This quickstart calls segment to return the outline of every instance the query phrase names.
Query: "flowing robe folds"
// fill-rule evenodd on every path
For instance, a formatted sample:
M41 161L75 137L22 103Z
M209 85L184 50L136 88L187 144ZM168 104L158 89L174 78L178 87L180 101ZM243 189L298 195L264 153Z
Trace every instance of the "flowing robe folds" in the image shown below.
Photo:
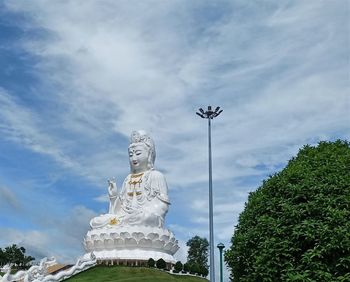
M129 174L124 181L120 194L115 196L110 196L109 213L93 218L90 222L90 226L93 228L100 228L108 226L115 226L138 225L163 228L164 224L164 219L170 205L168 197L168 190L166 181L164 175L160 172L152 169L145 172L139 177L135 177L135 175Z

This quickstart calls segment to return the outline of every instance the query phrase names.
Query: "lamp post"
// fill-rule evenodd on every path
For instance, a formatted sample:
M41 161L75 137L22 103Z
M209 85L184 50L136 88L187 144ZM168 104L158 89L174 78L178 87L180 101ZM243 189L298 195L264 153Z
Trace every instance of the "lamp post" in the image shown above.
M223 282L223 269L222 258L222 254L223 250L225 247L223 243L219 243L217 246L219 250L220 254L220 282Z
M201 108L198 110L200 111L195 113L202 118L207 119L208 119L208 136L209 158L209 216L210 246L210 280L211 282L215 282L215 278L214 257L214 245L213 222L213 207L212 184L212 167L211 144L211 120L219 115L223 110L220 110L220 107L215 107L217 108L213 111L211 106L208 106L208 107L207 111L205 111Z

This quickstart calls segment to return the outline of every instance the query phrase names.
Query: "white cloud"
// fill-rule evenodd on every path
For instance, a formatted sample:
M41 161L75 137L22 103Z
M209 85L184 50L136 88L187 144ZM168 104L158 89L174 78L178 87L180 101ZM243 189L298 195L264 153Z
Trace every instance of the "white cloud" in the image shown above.
M13 228L0 227L0 245L3 246L14 244L25 247L27 254L34 256L38 260L44 257L48 257L55 256L58 262L67 263L74 263L78 256L81 256L84 252L82 245L83 238L87 232L89 220L97 214L83 206L77 206L69 211L69 216L60 218L53 217L51 213L42 214L41 220L41 225L37 226L41 229L20 230Z
M183 264L186 263L187 260L188 248L186 245L186 242L182 240L178 240L178 244L180 248L175 255L175 259L182 262Z
M191 184L205 181L206 159L202 157L206 154L204 123L195 117L194 110L212 95L212 100L224 106L224 113L214 124L214 153L224 161L216 164L219 177L235 177L259 174L253 167L269 160L274 164L278 158L284 163L290 156L287 146L303 144L312 138L317 139L332 133L335 122L339 128L346 129L348 119L345 115L349 105L338 101L346 101L346 87L338 85L339 70L334 68L323 70L317 68L317 63L323 65L323 56L335 47L328 37L321 38L314 34L310 37L307 28L320 27L319 22L332 19L327 13L323 12L319 3L292 5L271 5L271 12L253 15L250 22L240 22L234 17L225 17L208 26L200 37L196 29L188 28L195 5L181 3L156 5L149 11L149 5L140 2L132 7L120 3L108 2L102 3L91 1L81 6L74 2L54 2L49 6L35 0L30 6L19 2L7 2L10 9L23 11L33 16L32 26L48 29L53 36L28 42L23 47L42 58L37 67L40 72L47 71L45 79L56 81L63 89L58 93L50 93L51 98L68 113L58 117L65 130L91 138L98 136L100 141L105 143L115 131L125 137L135 128L145 128L155 135L162 160L159 164L168 171L168 178L174 185ZM112 170L106 165L113 162L112 157L95 150L87 158L79 155L75 165L84 167L84 174L90 176L101 171ZM243 78L244 83L257 83L266 71L269 83L260 88L258 93L251 93L253 89L245 89L246 94L230 94L240 87L246 87L237 80ZM252 152L256 155L249 159L255 161L246 169L233 167L232 160L237 159L238 164ZM261 24L261 36L256 37L243 33ZM334 37L332 28L338 28L337 21L320 31ZM189 45L185 39L196 35L201 44ZM239 3L242 12L256 12L254 5L245 6ZM188 177L186 171L194 167L200 168L198 172ZM171 17L176 6L181 12L176 20ZM236 49L247 40L253 43L244 48ZM210 94L211 88L221 85L216 94ZM159 57L166 45L169 49L166 56ZM138 14L139 9L147 9L148 13ZM193 91L203 92L203 97L193 94ZM62 61L69 65L69 69L62 67ZM228 4L228 12L236 6ZM122 155L122 150L118 147L117 154ZM276 79L271 76L271 72L276 72ZM327 105L332 105L324 116ZM304 50L311 53L302 53L297 50ZM199 79L205 83L193 83ZM269 157L264 153L268 147ZM305 32L299 32L300 28L305 28ZM279 152L280 146L284 146L284 150ZM166 64L169 60L176 64ZM179 182L178 174L183 176ZM233 137L235 146L230 142ZM158 29L156 23L162 23ZM191 75L187 71L190 65Z
M43 234L42 232L36 230L30 231L19 231L15 229L9 228L1 228L1 245L10 244L9 241L12 244L16 244L20 246L24 246L27 250L27 253L30 254L32 248L36 253L46 253L46 249L49 242L47 234Z
M76 166L76 165L69 157L64 154L59 147L49 135L41 132L40 128L41 126L38 118L32 111L21 105L3 89L0 87L0 117L1 119L0 128L3 138L16 142L38 153L48 155L57 161L62 165L69 168Z
M94 201L105 203L109 203L109 198L107 194L103 194L93 199L96 200Z
M9 188L5 187L0 187L0 208L9 208L13 210L18 211L22 208L20 203L16 197L16 196Z

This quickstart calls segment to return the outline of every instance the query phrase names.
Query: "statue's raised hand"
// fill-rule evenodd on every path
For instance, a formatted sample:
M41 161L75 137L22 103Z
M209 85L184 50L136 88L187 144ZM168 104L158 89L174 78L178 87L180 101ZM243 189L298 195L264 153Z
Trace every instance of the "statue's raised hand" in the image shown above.
M108 191L109 197L112 197L113 198L117 196L117 189L118 191L116 183L115 178L113 178L108 180Z

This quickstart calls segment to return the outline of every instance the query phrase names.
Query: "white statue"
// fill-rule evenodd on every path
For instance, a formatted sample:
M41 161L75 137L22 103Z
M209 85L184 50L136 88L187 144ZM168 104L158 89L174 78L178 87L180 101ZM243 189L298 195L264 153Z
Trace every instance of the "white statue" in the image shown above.
M49 274L45 276L42 276L33 280L28 280L24 279L24 282L53 282L62 281L67 279L74 275L78 274L78 273L86 270L96 265L96 258L94 254L90 252L89 256L85 257L79 257L74 265L68 269L62 270L55 274Z
M170 263L177 262L173 256L179 248L178 243L174 235L171 231L164 227L164 220L169 207L168 190L165 178L162 173L154 169L154 165L156 154L153 140L143 131L133 131L131 137L128 149L130 166L130 174L126 177L120 190L118 190L115 179L108 180L108 192L110 201L108 213L94 218L89 222L92 229L87 232L83 242L87 258L90 252L94 252L98 261L111 260L118 262L131 260L131 262L140 261L146 261L150 258L157 260L161 258Z
M44 277L48 275L48 267L57 264L56 259L53 257L49 259L46 257L42 259L41 260L39 264L40 265L35 265L30 267L29 269L25 271L23 270L19 271L14 274L11 274L11 265L7 266L5 266L3 270L1 271L6 270L6 274L2 277L0 277L0 282L10 282L17 281L30 282L35 281L35 282L39 281L43 281Z
M108 213L94 218L90 221L90 225L93 229L117 226L146 226L163 228L165 216L168 210L169 204L167 183L162 173L154 169L154 164L156 155L154 141L143 131L134 131L131 136L128 150L131 173L125 179L120 193L119 193L114 179L108 181L108 191L110 202Z

